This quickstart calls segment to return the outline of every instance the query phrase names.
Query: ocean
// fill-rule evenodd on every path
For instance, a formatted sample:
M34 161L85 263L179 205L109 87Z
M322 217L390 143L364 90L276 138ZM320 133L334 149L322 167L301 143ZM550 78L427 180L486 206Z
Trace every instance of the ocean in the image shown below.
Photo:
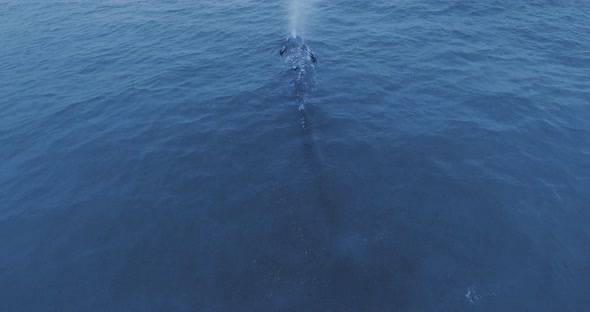
M0 0L0 311L590 311L590 2L579 0L399 0L393 1L309 0L275 1L233 0L108 0L64 1Z

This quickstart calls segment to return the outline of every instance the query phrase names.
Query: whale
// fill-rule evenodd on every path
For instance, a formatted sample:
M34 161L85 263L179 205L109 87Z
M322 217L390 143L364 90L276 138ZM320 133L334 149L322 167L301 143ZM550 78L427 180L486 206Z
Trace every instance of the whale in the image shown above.
M278 52L278 55L284 59L286 64L290 66L290 69L297 73L291 77L296 87L296 91L302 91L312 85L314 81L315 66L317 65L318 60L317 56L313 53L308 45L304 41L302 37L295 35L290 35L282 47Z
M291 80L291 84L293 87L293 93L295 101L298 105L300 113L300 122L305 133L309 132L308 113L306 109L307 100L314 88L315 82L315 71L318 60L317 56L313 53L308 45L304 41L302 37L295 35L290 35L278 52L278 55L283 58L285 63L288 67L287 73Z
M293 54L299 56L299 57L304 56L305 58L313 63L317 63L318 60L316 56L304 42L300 36L290 36L287 40L283 47L279 51L279 55L282 57L290 55L288 54Z
M293 101L298 107L298 114L303 145L302 154L308 166L309 171L312 176L312 180L320 209L311 205L314 210L305 212L306 216L314 220L318 226L312 227L318 230L317 237L322 237L330 246L333 236L331 226L336 220L337 216L336 206L332 204L326 190L326 168L321 151L316 141L315 130L313 120L319 110L319 103L313 98L316 81L316 67L318 63L318 58L301 36L290 35L278 50L278 54L283 60L286 65L285 71L286 77L290 78L290 86L292 87Z

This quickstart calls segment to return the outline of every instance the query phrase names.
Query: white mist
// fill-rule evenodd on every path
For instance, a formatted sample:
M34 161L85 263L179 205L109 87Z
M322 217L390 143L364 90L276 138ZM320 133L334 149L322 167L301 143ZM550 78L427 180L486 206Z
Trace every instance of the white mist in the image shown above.
M303 13L304 5L305 0L289 0L289 30L292 36L295 37L299 34L303 32Z

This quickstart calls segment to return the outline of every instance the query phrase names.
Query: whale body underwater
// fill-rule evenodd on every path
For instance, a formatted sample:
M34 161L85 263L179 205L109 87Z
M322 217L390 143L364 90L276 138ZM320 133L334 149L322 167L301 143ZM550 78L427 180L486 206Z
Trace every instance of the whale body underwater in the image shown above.
M308 118L306 108L306 99L309 95L315 82L315 67L318 61L316 56L300 36L293 35L288 37L285 43L278 53L285 61L288 65L292 84L294 88L294 93L296 101L298 105L301 116L300 121L304 132L309 132Z
M314 186L314 192L317 205L309 207L298 213L308 221L309 231L314 233L312 236L327 246L333 246L334 229L338 223L337 209L326 190L328 184L327 168L321 150L321 143L316 143L316 133L312 124L315 111L319 110L319 102L313 99L313 92L316 85L316 66L318 62L318 58L300 36L289 36L283 47L278 51L278 55L283 58L288 67L286 71L287 76L291 78L291 85L294 89L294 102L298 107L299 119L302 132L301 141L304 160L308 167L311 179L309 183ZM323 252L329 254L331 250L323 248Z

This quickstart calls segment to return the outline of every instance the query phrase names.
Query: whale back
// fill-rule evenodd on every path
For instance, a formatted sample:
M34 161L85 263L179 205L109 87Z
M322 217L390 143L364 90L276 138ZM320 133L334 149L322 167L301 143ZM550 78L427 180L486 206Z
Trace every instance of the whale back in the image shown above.
M291 73L296 97L301 101L300 105L304 105L304 94L313 87L315 66L317 59L313 53L300 36L290 36L284 46L279 53L285 60L285 61L289 66L289 70Z

